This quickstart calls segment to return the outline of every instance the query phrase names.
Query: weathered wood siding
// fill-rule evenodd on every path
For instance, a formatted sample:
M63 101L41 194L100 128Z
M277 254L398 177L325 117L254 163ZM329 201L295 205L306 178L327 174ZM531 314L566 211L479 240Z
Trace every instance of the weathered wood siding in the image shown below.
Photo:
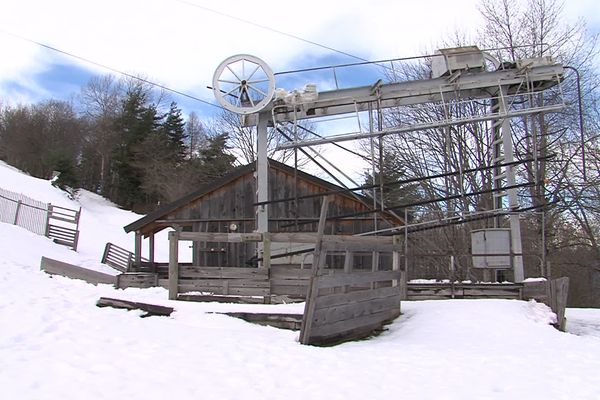
M288 264L290 265L272 265L270 269L270 276L271 294L276 295L283 295L300 298L305 298L307 293L308 285L310 281L311 273L311 265L306 265L302 269L300 265Z
M176 221L187 230L198 232L226 232L249 233L255 231L255 216L256 184L253 174L245 174L191 202L166 217L167 221ZM311 232L315 230L318 222L322 200L321 196L307 199L269 204L269 232ZM222 267L228 266L243 267L249 265L256 252L256 243L242 243L194 242L194 265ZM313 181L292 175L287 171L276 168L269 168L269 199L280 199L325 192L332 188L323 186ZM328 221L325 228L325 234L352 234L374 230L374 223L372 214L339 220ZM366 211L368 207L353 197L337 193L331 200L329 215L344 215ZM370 268L370 257L364 257L364 268ZM391 225L379 219L378 224L379 228ZM337 264L334 260L334 256L330 256L331 264ZM236 225L237 229L231 230L232 223Z
M124 273L117 276L115 286L120 289L131 287L138 288L148 288L152 287L159 286L158 278L158 274L152 273L133 272L131 273Z
M261 268L208 267L184 266L179 268L178 293L200 292L221 295L267 296L270 294L270 288L267 268Z

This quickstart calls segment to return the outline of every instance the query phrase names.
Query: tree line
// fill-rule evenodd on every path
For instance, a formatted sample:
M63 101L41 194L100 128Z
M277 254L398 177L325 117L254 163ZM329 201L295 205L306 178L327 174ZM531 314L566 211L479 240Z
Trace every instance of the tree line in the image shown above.
M228 172L234 167L236 158L228 152L228 134L208 130L193 111L185 120L176 102L168 100L165 94L140 80L132 79L118 79L111 75L93 77L72 102L49 100L31 105L20 105L0 108L0 159L36 177L50 179L54 171L60 173L55 182L58 186L74 191L81 188L100 194L122 207L139 212L148 212L162 203L172 201Z

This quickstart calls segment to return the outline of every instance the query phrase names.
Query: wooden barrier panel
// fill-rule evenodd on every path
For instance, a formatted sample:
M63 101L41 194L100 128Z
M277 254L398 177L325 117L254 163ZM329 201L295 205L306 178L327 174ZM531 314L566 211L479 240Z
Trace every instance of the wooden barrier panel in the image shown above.
M323 198L317 233L312 235L315 245L310 284L308 288L304 313L300 335L300 343L312 345L329 345L362 338L369 336L400 315L401 287L399 283L402 277L397 254L393 254L392 271L380 271L381 251L397 253L401 248L396 237L346 237L334 235L324 235L325 224L330 196ZM324 275L327 251L344 251L344 273ZM371 272L353 271L353 252L373 251L373 263ZM277 241L276 237L272 234L272 240Z
M49 274L53 274L68 277L74 279L78 279L83 280L89 283L96 284L102 283L107 284L115 284L117 278L115 276L83 268L70 264L45 257L42 257L41 262L41 270Z
M304 322L300 337L301 343L315 345L329 345L367 337L400 315L400 286L391 286L400 279L400 271L377 271L367 272L344 273L312 277L311 290L317 294L309 297L305 311ZM315 304L309 305L311 301Z

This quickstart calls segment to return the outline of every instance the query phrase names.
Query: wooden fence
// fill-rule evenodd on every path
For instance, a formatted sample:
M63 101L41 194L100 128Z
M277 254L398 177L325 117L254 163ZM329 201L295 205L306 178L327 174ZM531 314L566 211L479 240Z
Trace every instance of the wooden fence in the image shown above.
M51 238L56 243L70 247L74 250L77 249L79 234L78 228L81 209L77 210L56 206L48 203L44 203L26 196L0 188L0 222L13 224L24 228L34 233Z
M16 193L0 188L0 222L8 223L19 226L39 235L45 235L46 231L48 204L39 201L18 193Z

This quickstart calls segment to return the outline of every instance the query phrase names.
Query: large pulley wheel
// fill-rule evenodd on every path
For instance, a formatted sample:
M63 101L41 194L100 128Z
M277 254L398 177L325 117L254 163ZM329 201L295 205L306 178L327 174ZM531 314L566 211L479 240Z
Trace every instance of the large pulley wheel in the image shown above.
M249 114L258 112L267 106L272 99L275 89L275 81L273 73L269 66L261 59L251 55L242 54L232 56L224 60L215 71L213 78L213 91L218 102L227 110L240 114Z

